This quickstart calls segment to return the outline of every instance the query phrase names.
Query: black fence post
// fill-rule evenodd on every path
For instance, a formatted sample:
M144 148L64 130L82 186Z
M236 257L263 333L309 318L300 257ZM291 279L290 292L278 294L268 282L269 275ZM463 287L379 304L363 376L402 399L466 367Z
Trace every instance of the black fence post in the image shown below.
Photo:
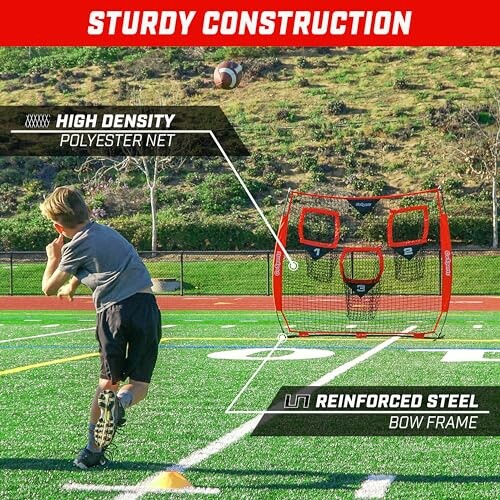
M184 253L185 252L181 251L180 256L180 293L182 297L184 294L184 284L183 286L184 278Z
M270 252L268 251L266 255L267 255L267 294L268 296L271 295L271 286L270 267Z
M14 293L13 276L13 255L11 251L10 256L10 263L9 270L10 268L9 283L9 290L11 297Z

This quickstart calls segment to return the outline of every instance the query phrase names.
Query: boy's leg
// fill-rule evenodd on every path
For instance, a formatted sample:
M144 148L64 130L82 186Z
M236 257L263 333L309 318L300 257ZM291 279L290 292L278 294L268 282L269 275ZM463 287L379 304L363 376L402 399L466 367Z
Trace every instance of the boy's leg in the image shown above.
M119 410L120 406L116 396L119 386L119 382L123 377L123 371L127 348L127 342L123 330L123 324L120 306L112 306L97 315L96 337L99 343L99 348L101 356L101 371L98 385L91 403L87 445L77 457L74 462L77 467L86 468L101 464L105 461L104 450L109 444L116 430L117 423L123 422L123 409Z
M92 420L88 430L90 430L93 421L97 417L94 429L94 439L95 445L104 451L111 442L116 432L117 428L122 426L125 422L125 413L124 408L117 396L118 384L106 383L101 379L92 403L91 416Z
M123 410L119 411L120 406L116 396L120 381L124 379L124 370L128 343L126 338L127 322L123 309L116 303L98 314L96 335L99 342L101 358L101 371L98 385L92 402L90 418L89 434L91 434L91 425L95 424L94 432L95 444L104 450L110 443L116 431L117 426L120 426L123 419Z
M119 385L118 383L114 384L109 380L100 378L91 404L89 426L87 449L93 452L98 452L102 451L101 447L96 444L95 439L95 434L94 434L96 425L101 415L101 410L98 403L100 394L105 390L110 390L116 393L118 389Z
M98 315L97 337L99 341L101 356L101 378L92 402L89 429L89 439L88 450L93 443L96 450L102 450L110 443L116 429L116 423L123 422L124 409L139 402L146 397L152 372L155 365L158 353L158 344L161 338L161 317L153 295L146 294L138 294L146 303L138 301L134 308L127 308L128 318L133 317L135 321L141 327L121 330L121 319L122 310L116 311L113 306ZM118 391L119 383L115 383L104 377L114 377L116 381L129 375L129 383L124 385ZM105 406L112 400L111 410L113 411L111 425L109 423L110 408ZM116 328L120 323L119 332L111 332L110 323ZM103 400L103 392L112 391L113 396L106 395L107 400ZM120 321L116 321L118 313L120 317ZM127 326L131 323L126 321Z
M136 404L145 398L148 392L148 389L150 384L146 382L137 381L129 378L129 383L123 385L120 389L117 395L121 405L125 409L132 405Z
M99 378L99 382L94 395L91 406L90 419L90 423L95 425L100 417L101 412L98 403L99 396L102 392L106 390L110 390L116 393L119 387L119 383L113 384L111 380Z
M99 397L103 391L109 390L115 392L118 390L119 383L113 384L110 380L100 378L91 404L90 415L88 430L88 439L86 447L80 452L73 462L78 468L85 469L105 464L107 460L106 459L102 447L97 445L95 438L95 432L96 426L101 416L101 410L98 403Z

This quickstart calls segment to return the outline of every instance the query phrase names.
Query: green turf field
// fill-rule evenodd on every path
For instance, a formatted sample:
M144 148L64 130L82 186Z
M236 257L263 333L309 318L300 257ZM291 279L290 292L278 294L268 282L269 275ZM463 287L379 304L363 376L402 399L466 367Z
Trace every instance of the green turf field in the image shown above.
M224 360L208 357L210 353L247 348L274 348L279 328L274 312L163 312L164 336L149 398L127 412L127 425L116 437L113 460L105 469L78 471L71 463L77 451L85 444L88 407L97 378L99 364L94 337L94 314L89 312L0 312L0 498L45 499L161 498L159 494L121 493L173 464L189 464L185 475L195 487L218 489L220 498L242 499L265 498L355 498L370 474L394 477L384 496L389 499L491 499L500 497L499 437L254 437L236 430L256 415L224 412L261 363L260 359ZM500 313L493 312L450 313L443 338L437 341L402 338L335 378L330 385L498 385L500 367ZM357 339L353 337L288 338L283 348L311 348L331 351L335 354L321 359L299 360L274 359L267 362L233 406L234 411L264 411L282 385L307 385L385 341L384 337ZM442 363L443 349L492 349L484 357L490 361ZM213 445L233 431L234 443L224 448ZM86 486L87 491L66 491L69 483ZM430 352L412 351L420 348L435 349ZM289 351L275 352L279 358Z

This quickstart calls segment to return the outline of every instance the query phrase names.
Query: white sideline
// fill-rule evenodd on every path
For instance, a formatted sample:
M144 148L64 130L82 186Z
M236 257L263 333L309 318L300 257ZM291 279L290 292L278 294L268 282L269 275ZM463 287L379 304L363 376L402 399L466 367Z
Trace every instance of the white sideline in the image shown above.
M12 342L17 341L32 339L44 337L54 336L86 331L95 330L94 326L91 328L86 328L71 330L67 331L44 334L29 336L21 337L17 338L0 340L0 343Z
M384 498L386 493L388 489L392 483L397 477L393 475L369 475L361 485L361 487L357 490L355 494L355 498L367 499L380 498Z
M218 495L220 492L219 488L199 488L193 487L180 489L162 489L146 488L138 486L130 486L130 487L119 485L105 485L83 484L70 482L64 485L63 488L68 491L82 491L105 492L123 492L143 494L149 493L166 494L171 493Z
M182 472L191 467L195 466L236 442L255 429L264 412L262 412L246 422L205 447L194 452L180 461L176 466L170 467L166 470L174 470ZM349 362L342 365L309 385L316 386L328 383L336 377L370 357L401 338L398 334L390 338ZM123 488L124 493L115 497L115 500L136 500L149 491L148 487L165 471L162 471L137 484L136 487L141 488L140 492L131 492L129 487L125 486ZM417 327L413 325L405 329L402 333L409 333Z

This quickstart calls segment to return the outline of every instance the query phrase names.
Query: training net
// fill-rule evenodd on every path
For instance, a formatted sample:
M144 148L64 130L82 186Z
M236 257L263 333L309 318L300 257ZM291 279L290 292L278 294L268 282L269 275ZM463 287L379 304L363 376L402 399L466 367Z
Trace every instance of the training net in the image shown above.
M273 271L273 293L276 310L281 316L289 332L301 335L320 334L403 334L422 336L435 333L443 324L450 301L452 272L450 235L440 189L419 192L373 197L335 196L290 191L278 233L280 242L298 266L298 270L291 270L281 246L276 244Z

